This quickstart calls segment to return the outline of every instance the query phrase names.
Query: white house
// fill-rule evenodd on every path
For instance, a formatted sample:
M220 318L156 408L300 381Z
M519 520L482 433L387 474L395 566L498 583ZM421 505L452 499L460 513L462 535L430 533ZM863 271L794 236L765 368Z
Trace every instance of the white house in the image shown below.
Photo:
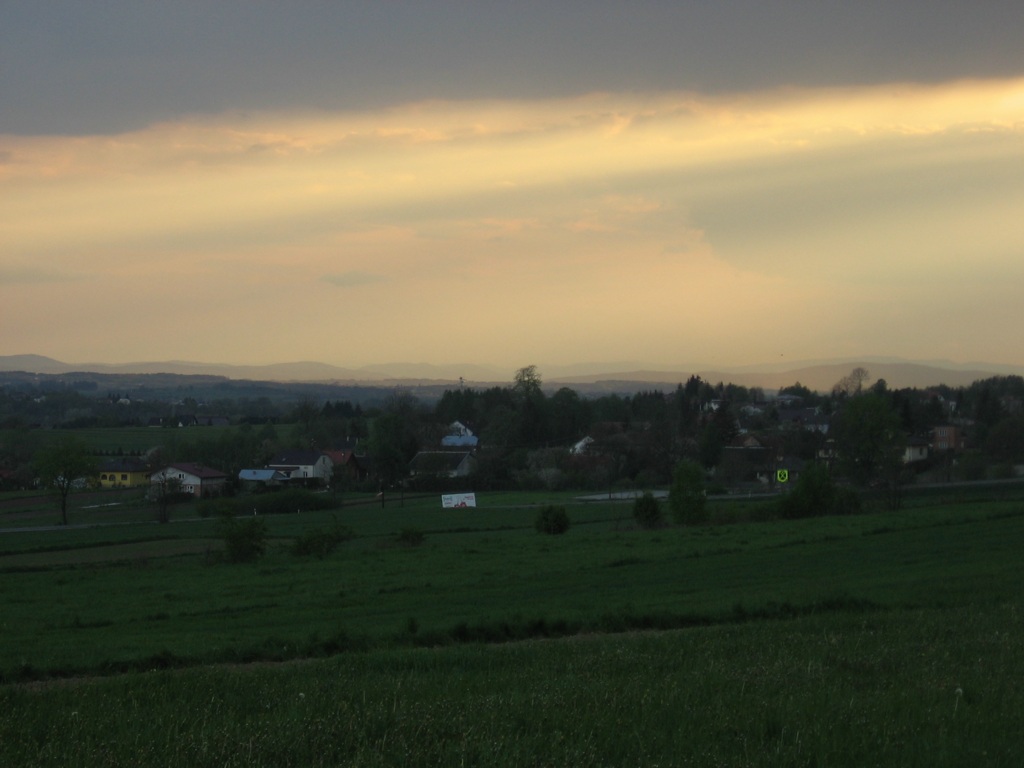
M448 448L477 448L479 441L471 429L461 422L455 421L449 427L449 433L441 439L441 446Z
M272 461L267 464L267 468L277 470L286 477L289 482L307 484L328 484L333 470L333 463L330 457L323 452L315 451L290 451L278 455Z
M162 486L169 482L176 482L181 491L198 497L203 497L217 494L222 491L228 478L223 472L195 463L178 463L169 465L151 474L150 479L151 484L155 486Z
M585 436L570 447L569 452L573 455L582 455L586 453L595 442L593 438L589 436Z
M924 460L928 458L928 441L918 437L911 437L907 442L904 451L902 459L905 464Z
M286 475L275 469L263 468L246 468L239 471L238 479L243 487L252 488L271 488L280 486L288 479Z

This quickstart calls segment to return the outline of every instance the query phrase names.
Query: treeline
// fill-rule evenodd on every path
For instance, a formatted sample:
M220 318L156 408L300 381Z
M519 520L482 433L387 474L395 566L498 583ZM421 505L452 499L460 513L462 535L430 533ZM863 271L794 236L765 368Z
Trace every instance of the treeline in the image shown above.
M585 397L569 387L546 389L536 367L526 366L507 385L482 388L452 387L430 401L400 388L373 402L299 396L290 401L226 399L203 402L187 397L173 403L137 403L123 393L51 388L45 392L0 388L0 468L8 477L31 459L32 425L43 415L50 426L66 428L117 426L140 423L142 406L161 413L229 416L231 429L202 432L203 428L154 430L154 444L160 446L159 460L200 462L218 468L233 478L241 468L262 466L280 450L354 448L373 483L387 486L409 479L409 462L420 451L438 449L453 423L460 422L479 439L473 485L478 489L519 487L644 488L667 484L681 461L691 461L710 471L721 466L724 452L742 435L757 435L774 453L812 463L832 454L831 470L859 485L881 482L895 488L909 480L899 454L912 437L925 438L937 426L956 423L966 436L964 450L945 466L949 475L969 479L1013 473L1013 465L1024 460L1024 379L1018 376L991 377L960 388L890 389L883 379L871 383L867 371L856 369L827 393L814 392L797 382L774 393L732 384L707 382L695 375L672 388ZM829 427L826 431L795 422L812 412Z

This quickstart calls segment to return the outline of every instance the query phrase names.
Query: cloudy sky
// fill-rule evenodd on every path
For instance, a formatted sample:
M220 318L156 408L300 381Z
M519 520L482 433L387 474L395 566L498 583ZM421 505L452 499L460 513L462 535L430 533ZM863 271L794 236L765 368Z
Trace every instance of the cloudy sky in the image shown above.
M1021 2L601 2L175 2L10 2L0 24L0 354L38 353L74 363L184 360L246 364L314 360L350 367L386 362L477 363L512 369L529 364L625 361L666 369L878 355L1024 365L1024 57L1020 45L1024 6Z

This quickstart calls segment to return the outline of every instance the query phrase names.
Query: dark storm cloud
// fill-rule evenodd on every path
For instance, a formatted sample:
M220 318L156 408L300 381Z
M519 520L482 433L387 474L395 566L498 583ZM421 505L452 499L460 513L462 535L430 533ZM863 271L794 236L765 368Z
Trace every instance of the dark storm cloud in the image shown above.
M1016 2L747 2L707 3L541 2L506 4L458 2L413 3L319 2L296 4L229 0L213 3L80 2L5 3L0 40L0 133L115 133L191 113L276 109L358 109L431 98L531 98L599 91L684 89L710 92L760 89L786 85L845 85L898 81L932 82L967 77L1011 76L1022 73L1018 31L1024 27L1024 4Z

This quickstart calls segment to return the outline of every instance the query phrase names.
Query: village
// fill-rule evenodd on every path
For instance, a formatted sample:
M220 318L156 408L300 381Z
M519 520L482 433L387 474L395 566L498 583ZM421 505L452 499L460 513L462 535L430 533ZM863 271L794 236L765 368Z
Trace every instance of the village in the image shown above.
M151 496L209 497L298 487L319 490L527 490L640 491L667 486L678 463L691 460L703 468L709 493L781 492L810 465L824 466L839 481L865 488L1015 477L1020 474L1023 393L1019 377L995 377L966 387L890 390L859 367L824 395L797 384L774 393L726 384L713 385L695 377L671 389L584 398L568 386L547 391L535 367L521 368L511 386L448 388L433 403L399 391L369 406L336 401L263 404L260 417L244 413L245 404L180 401L163 404L177 414L116 425L142 434L140 448L91 447L93 470L79 484L99 489L148 488ZM105 430L83 418L83 414L130 414L134 404L129 396L92 397L93 406L86 407L87 395L72 393L79 407L62 409L74 422L6 431L5 435L84 435L95 441ZM20 454L7 438L0 454L0 471L6 487L34 482L25 451ZM7 425L17 424L16 392L6 389Z

